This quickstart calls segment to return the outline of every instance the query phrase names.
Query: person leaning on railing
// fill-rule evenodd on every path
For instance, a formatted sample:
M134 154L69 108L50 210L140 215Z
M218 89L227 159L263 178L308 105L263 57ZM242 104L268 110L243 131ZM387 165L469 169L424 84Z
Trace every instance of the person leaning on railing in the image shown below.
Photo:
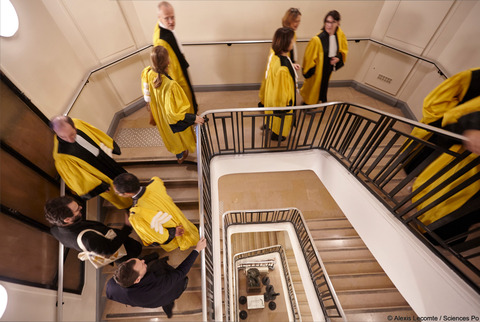
M416 202L443 182L479 157L480 153L480 67L461 72L444 81L427 96L424 101L422 123L438 127L464 136L468 139L462 144L455 142L447 142L440 136L416 127L411 133L416 137L430 141L459 154L469 149L472 153L435 181L417 194L411 201ZM474 225L480 222L480 179L475 181L457 193L421 215L419 219L426 225L439 226L433 231L444 240L466 232ZM423 184L442 169L448 165L454 158L448 154L444 153L437 158L420 173L413 184L413 191L417 190ZM440 197L480 172L480 165L477 165L418 206L417 210L421 210ZM424 148L405 168L407 173L411 172L432 152ZM448 215L451 221L447 225L435 224L433 223ZM457 241L466 240L462 238Z

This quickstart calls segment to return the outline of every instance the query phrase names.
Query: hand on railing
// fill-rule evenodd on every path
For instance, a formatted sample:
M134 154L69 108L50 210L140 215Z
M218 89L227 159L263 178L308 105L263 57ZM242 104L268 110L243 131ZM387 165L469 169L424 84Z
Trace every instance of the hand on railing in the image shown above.
M480 155L480 130L475 130L471 129L473 130L467 130L463 132L463 135L468 139L463 142L463 143L466 149L467 149L473 153Z
M195 120L195 124L204 124L205 121L203 117L197 115Z
M201 238L198 242L195 248L196 251L199 252L205 248L206 246L206 240L205 238Z

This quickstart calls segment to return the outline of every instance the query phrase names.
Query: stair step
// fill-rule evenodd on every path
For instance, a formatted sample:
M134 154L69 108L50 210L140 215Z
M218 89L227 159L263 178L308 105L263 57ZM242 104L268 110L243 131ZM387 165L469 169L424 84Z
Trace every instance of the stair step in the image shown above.
M361 259L359 260L340 260L322 261L325 267L328 274L348 274L371 273L383 273L383 269L381 267L375 259Z
M354 228L353 227L337 228L329 228L315 229L311 229L309 226L310 233L315 241L316 239L329 238L336 238L353 237L357 237L358 235Z
M367 247L353 247L331 248L324 248L320 249L315 240L316 246L321 257L323 261L339 260L348 259L372 259L374 258L370 251L369 251Z
M381 322L388 321L396 317L399 321L402 317L404 321L417 321L417 316L410 306L396 306L394 307L388 307L363 309L344 309L345 314L348 321L364 321ZM331 322L343 322L343 318L331 318Z
M125 170L132 173L138 177L140 181L149 181L152 177L156 176L160 178L165 182L172 181L178 181L182 179L189 180L193 179L198 180L198 175L197 168L196 164L190 164L186 163L179 165L175 162L176 163L148 164L144 164L124 166Z
M312 219L306 220L307 225L310 230L313 230L329 228L353 228L347 219L347 218L343 217L343 218L338 217L336 218L332 218Z
M134 307L129 306L116 302L107 299L105 303L105 307L102 321L103 320L130 320L130 321L144 318L159 318L166 319L166 316L161 307L152 309L148 308ZM201 292L189 292L183 294L180 298L175 301L175 305L173 309L173 317L178 321L201 321L202 317L201 304Z
M387 307L409 306L397 289L393 288L388 288L386 289L380 289L340 291L336 292L343 309L362 309Z
M337 209L322 209L321 211L317 210L303 210L302 213L307 222L311 220L323 219L323 218L327 219L338 218L344 219L346 218L344 214L341 210Z
M365 289L386 288L390 288L395 287L391 281L385 273L368 273L366 274L329 274L330 279L336 292L344 290L358 290Z
M194 185L185 185L179 184L181 185L175 185L171 187L167 187L167 193L173 200L175 204L177 204L189 202L189 203L194 202L198 202L199 198L198 190L198 186Z
M331 238L317 239L314 241L316 246L319 251L323 249L339 248L350 247L365 247L365 245L363 241L362 241L360 237L353 237L349 238Z

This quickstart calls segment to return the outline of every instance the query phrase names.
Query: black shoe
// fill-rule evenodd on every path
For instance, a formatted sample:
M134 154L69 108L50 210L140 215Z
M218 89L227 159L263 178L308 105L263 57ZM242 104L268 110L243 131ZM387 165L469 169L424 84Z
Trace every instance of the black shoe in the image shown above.
M272 133L271 136L271 140L274 141L279 141L279 137L276 133ZM281 141L285 141L286 139L285 135L284 137L283 135L281 138Z
M173 308L175 303L173 302L165 306L162 306L163 309L167 316L168 319L172 318L173 314Z

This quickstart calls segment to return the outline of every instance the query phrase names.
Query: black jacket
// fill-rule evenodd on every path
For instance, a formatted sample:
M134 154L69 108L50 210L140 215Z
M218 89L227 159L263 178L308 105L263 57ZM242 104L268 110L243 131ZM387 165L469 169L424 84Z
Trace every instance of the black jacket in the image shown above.
M154 308L167 305L178 299L185 289L186 276L193 265L199 253L194 249L181 264L177 268L163 274L155 274L155 271L150 270L150 266L145 275L138 283L127 288L123 288L115 282L113 278L108 281L106 291L107 298L127 305L149 308Z

